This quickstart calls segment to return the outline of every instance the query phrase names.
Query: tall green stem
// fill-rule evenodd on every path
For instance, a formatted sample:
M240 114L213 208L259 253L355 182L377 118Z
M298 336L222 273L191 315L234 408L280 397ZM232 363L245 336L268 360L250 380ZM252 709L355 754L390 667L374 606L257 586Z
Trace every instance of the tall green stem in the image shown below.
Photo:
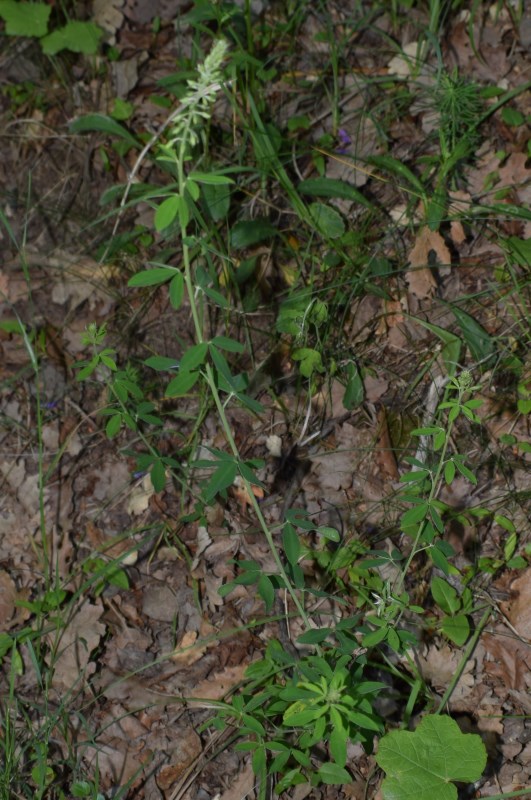
M447 450L449 445L454 424L454 420L450 419L446 431L435 472L431 479L431 486L427 502L429 508L439 493L439 483L444 469ZM425 518L419 524L417 532L411 549L404 566L400 574L395 590L400 593L412 562L418 552L419 544L427 522ZM459 385L457 402L460 406L464 394L466 390L463 386Z
M243 482L252 507L268 544L279 574L304 624L306 629L310 629L310 621L302 603L286 572L272 534L263 515L257 500L253 493L251 483L242 475ZM180 218L184 273L184 279L194 325L196 342L199 344L205 341L195 294L189 245L187 243L187 227ZM220 419L226 440L232 454L237 459L241 458L231 430L215 379L214 373L211 365L206 363L204 374ZM184 167L185 158L190 139L191 125L183 127L179 142L175 160L180 197L184 199L186 182Z

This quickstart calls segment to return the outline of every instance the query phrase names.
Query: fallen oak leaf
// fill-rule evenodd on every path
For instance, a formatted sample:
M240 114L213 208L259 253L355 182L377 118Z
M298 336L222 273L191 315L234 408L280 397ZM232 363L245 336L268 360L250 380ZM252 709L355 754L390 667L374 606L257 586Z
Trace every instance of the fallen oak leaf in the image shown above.
M433 269L430 265L430 254L434 253L439 265L448 267L451 262L451 254L442 237L437 231L432 231L425 225L417 236L414 246L409 255L409 267L405 276L409 287L409 291L419 299L425 299L432 296L435 291L437 284Z
M170 659L175 663L185 666L189 666L200 659L208 649L208 645L204 644L196 643L198 636L196 631L186 631L172 654Z
M106 633L106 626L99 621L103 615L104 609L99 598L95 603L84 602L68 622L58 641L56 641L56 634L48 634L46 638L51 648L49 659L50 666L52 670L52 685L59 691L63 692L81 688L85 683L87 677L95 673L97 667L96 663L90 661L90 655L99 646L101 638Z

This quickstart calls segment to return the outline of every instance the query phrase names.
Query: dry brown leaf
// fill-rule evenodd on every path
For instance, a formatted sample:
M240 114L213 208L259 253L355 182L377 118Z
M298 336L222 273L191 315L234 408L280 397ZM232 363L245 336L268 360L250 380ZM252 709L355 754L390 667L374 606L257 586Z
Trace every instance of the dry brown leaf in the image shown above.
M243 679L247 664L243 663L238 665L224 668L222 671L213 673L209 679L200 682L194 687L193 694L198 700L205 699L219 700L223 698L225 694Z
M121 536L108 538L96 527L92 521L88 520L86 525L87 537L90 543L95 550L110 559L115 560L119 560L124 566L131 566L135 564L138 559L138 552L134 549L134 542L129 538L124 538Z
M224 600L219 593L219 590L224 582L223 577L217 577L208 572L203 577L206 596L210 610L216 611L219 606L223 605ZM233 600L237 597L246 595L246 591L241 592L244 587L236 586L230 595Z
M531 569L528 569L515 580L511 583L511 593L514 598L507 604L502 604L502 609L508 618L518 635L531 642Z
M478 730L484 733L492 733L499 736L503 735L504 729L502 716L503 712L501 707L497 709L498 716L489 717L485 716L478 717L477 726Z
M500 437L506 434L514 435L519 441L524 442L531 443L531 437L529 436L527 422L524 416L516 414L514 409L505 407L499 397L480 394L477 397L482 400L482 404L477 411L479 417L491 436L495 439L500 439Z
M408 306L406 297L402 299L383 299L384 312L377 327L377 334L384 335L387 333L387 329L404 322L404 305Z
M143 764L148 764L152 755L147 749L140 753L135 750L130 750L127 741L115 737L107 743L99 741L97 745L83 747L83 757L93 771L97 770L101 778L104 788L115 788L128 782L134 780ZM134 783L131 788L132 796L134 796Z
M388 64L388 71L391 75L395 75L401 78L408 78L414 76L416 78L419 62L419 55L421 51L421 46L417 40L404 45L400 53L392 58Z
M511 154L499 172L501 186L514 187L520 201L527 205L531 204L531 187L530 183L531 177L531 170L528 165L530 159L526 153L520 153L516 152Z
M443 643L439 647L432 645L415 654L415 660L419 667L420 672L423 678L436 688L446 688L449 684L458 669L461 659L461 653L454 650L447 644ZM470 691L474 684L474 678L472 674L475 664L474 660L469 660L452 696L454 700L464 698Z
M241 800L250 796L251 796L255 782L255 778L251 762L248 762L232 783L229 788L224 791L221 795L220 800Z
M151 497L154 495L155 491L149 474L146 474L134 487L128 499L127 506L127 513L133 515L137 515L141 514L148 509Z
M104 611L102 603L99 598L95 603L84 602L68 622L60 638L56 657L50 657L50 664L53 668L53 686L57 689L62 691L78 688L85 684L87 676L93 674L96 668L96 664L90 661L90 655L98 646L107 628L99 621ZM48 634L47 639L49 644L53 647L55 638L54 634Z
M12 579L8 573L4 570L0 570L0 629L6 630L15 610L16 588Z
M493 661L486 661L484 667L486 673L499 679L504 690L514 689L519 690L527 689L525 677L529 672L531 664L531 647L510 635L505 630L496 635L484 634L483 641L485 648L491 657Z
M472 201L470 193L458 190L452 193L450 197L449 212L450 215L457 215L462 213L466 213L470 206ZM450 236L454 244L459 245L466 241L466 236L462 222L458 219L452 219L450 225Z
M366 398L367 402L375 403L380 400L383 395L385 394L389 387L389 382L383 378L367 375L363 380Z
M419 299L425 299L432 296L435 291L437 283L433 270L430 266L430 254L434 253L439 265L449 266L451 262L451 254L441 235L425 226L420 231L416 239L415 244L409 255L409 270L405 273L410 292Z
M76 309L83 303L87 301L91 312L95 309L97 300L103 303L109 302L102 288L108 283L109 272L107 267L86 256L77 256L62 250L57 250L54 256L46 259L46 266L57 271L51 287L50 297L53 303L67 306L72 311Z
M163 582L153 582L145 585L142 596L142 613L152 619L163 622L171 622L175 620L179 612L178 602L176 594L170 586Z
M342 450L338 450L328 453L319 454L312 459L314 473L318 479L322 495L328 499L331 497L331 492L347 489L352 485L353 461L353 453Z
M9 297L8 296L9 282L8 275L0 269L0 297L5 298Z
M193 631L187 631L184 635L171 656L171 660L176 663L181 664L185 666L189 666L199 660L207 650L208 646L204 645L194 647L197 637L197 632Z
M123 14L120 10L124 4L124 0L93 0L92 14L92 18L95 23L107 33L106 40L110 44L116 43L116 32L122 25L124 18Z
M500 167L500 159L494 153L494 143L491 150L482 156L473 170L471 170L467 181L471 196L486 195L482 198L484 203L494 202L496 194L504 190L510 189L516 193L520 202L529 204L531 200L531 189L530 184L531 170L527 165L528 159L524 153L512 153Z

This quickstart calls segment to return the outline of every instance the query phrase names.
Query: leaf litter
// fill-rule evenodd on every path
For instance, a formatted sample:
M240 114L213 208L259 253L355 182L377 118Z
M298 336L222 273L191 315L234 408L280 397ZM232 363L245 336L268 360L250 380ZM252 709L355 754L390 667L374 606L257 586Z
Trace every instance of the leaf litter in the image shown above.
M207 763L208 740L199 728L209 715L209 701L221 700L239 685L249 664L263 652L264 642L279 634L278 622L257 625L262 609L252 590L242 585L226 599L217 590L235 575L234 558L257 560L264 572L273 569L268 550L249 518L248 499L237 486L225 505L213 504L207 528L194 522L174 526L182 496L173 484L157 495L144 475L131 480L132 464L106 440L94 414L105 400L95 388L83 393L73 379L71 364L82 353L81 334L88 323L111 321L118 329L142 311L138 296L123 305L116 273L81 253L95 251L99 239L84 226L110 180L100 153L92 159L79 140L74 148L44 134L45 126L65 130L66 113L52 100L46 113L30 117L21 144L5 144L4 163L10 165L9 190L24 197L23 173L32 171L36 195L28 223L24 262L33 270L30 298L20 258L5 239L6 257L0 276L2 294L25 322L35 318L53 344L43 355L44 465L51 472L41 500L46 519L53 521L46 554L39 543L40 500L28 351L14 334L1 329L2 414L7 422L0 471L4 482L0 523L0 612L4 632L26 623L30 615L23 602L42 593L42 560L56 561L68 592L76 593L83 584L83 565L104 555L119 558L131 546L137 557L126 565L128 587L110 586L99 596L73 603L65 626L45 636L50 658L54 657L52 699L70 696L67 716L75 739L82 712L93 742L78 745L85 764L98 769L105 792L131 780L130 798L174 798L176 784L190 800L216 795L228 800L255 791L249 761L229 750ZM310 426L320 428L323 413L332 420L329 433L311 444L277 485L278 463L304 417L289 381L281 395L283 409L265 399L265 418L252 422L235 413L233 428L252 456L266 457L264 513L273 524L281 518L286 494L321 520L365 537L377 529L387 547L385 533L396 521L386 501L398 487L400 446L395 417L416 368L415 348L433 349L433 340L409 322L409 312L440 326L447 312L442 303L481 289L493 273L485 253L501 268L504 256L494 238L473 239L456 219L447 232L424 227L381 243L381 255L408 265L403 278L389 277L387 296L352 298L352 315L344 324L361 360L372 365L363 378L364 406L342 419L342 399L312 399ZM497 749L505 758L497 778L504 792L530 783L531 755L526 724L510 715L529 712L530 623L528 569L515 578L508 571L494 582L500 614L464 670L451 701L452 714L478 715L478 728L496 718ZM96 20L126 56L113 74L117 96L132 103L137 120L159 121L162 112L146 100L157 76L171 74L176 53L172 36L153 37L152 20L158 8L165 27L181 12L182 3L117 2L95 5ZM517 132L496 120L473 166L463 167L460 190L451 193L451 211L470 203L529 205L529 166ZM391 182L377 182L371 170L357 169L357 161L379 155L373 121L364 116L364 100L356 73L342 80L341 147L351 151L325 160L326 176L370 189L376 200L406 218L407 204ZM514 34L507 16L497 21L488 13L483 31L474 28L474 41L482 41L481 59L476 59L466 23L458 18L450 25L448 54L466 75L510 87L518 83L523 59L511 57L503 39ZM504 451L503 435L530 442L526 420L500 402L496 385L486 387L481 414L493 455ZM431 639L415 654L423 680L435 691L443 691L460 661L461 652L447 643ZM141 318L148 347L163 342L172 358L174 320L164 294ZM108 112L110 99L88 72L77 66L73 78L79 102L67 113ZM401 56L388 60L361 36L356 70L397 74L410 83L412 71ZM485 504L509 491L529 492L527 457L508 476L492 470L479 500ZM317 18L311 14L301 32L300 73L310 78L330 44L320 41L321 56L314 49ZM497 336L513 324L508 300L495 309L473 307L487 338ZM420 142L429 122L422 113L395 129L397 152ZM330 131L328 95L311 105L316 142ZM474 539L496 552L492 527L479 521ZM24 690L39 696L28 653L24 650ZM293 114L304 110L305 94L288 82ZM288 279L290 269L268 260L268 279L274 287L276 269ZM512 222L506 233L522 239L529 235L529 225ZM116 166L112 182L123 180L130 165L127 154ZM220 445L214 419L209 418L205 444ZM359 754L359 775L364 781L375 762ZM287 119L286 104L277 85L277 120ZM23 214L8 207L17 237ZM479 331L470 329L462 334L472 351ZM267 453L266 442L273 432L278 438L275 454ZM329 786L315 797L337 797L340 791ZM183 50L191 50L191 30L184 28ZM415 56L416 42L404 42L403 53ZM343 214L355 213L353 206L337 203ZM321 606L324 618L342 611ZM133 349L134 327L123 350ZM512 151L499 154L500 137ZM377 24L391 29L387 13ZM273 13L265 3L263 13L274 22ZM60 210L50 222L47 207ZM281 365L289 377L294 365Z

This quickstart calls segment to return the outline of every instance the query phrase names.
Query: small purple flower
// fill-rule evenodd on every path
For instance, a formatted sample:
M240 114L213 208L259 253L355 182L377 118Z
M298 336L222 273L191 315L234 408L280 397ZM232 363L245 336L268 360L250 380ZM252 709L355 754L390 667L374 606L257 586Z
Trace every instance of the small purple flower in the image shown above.
M336 150L337 153L348 153L349 147L351 146L352 142L351 138L345 129L341 128L338 130L338 134L339 146Z
M51 401L43 403L42 407L46 409L53 409L57 407L58 406L58 402L56 399L55 401Z

